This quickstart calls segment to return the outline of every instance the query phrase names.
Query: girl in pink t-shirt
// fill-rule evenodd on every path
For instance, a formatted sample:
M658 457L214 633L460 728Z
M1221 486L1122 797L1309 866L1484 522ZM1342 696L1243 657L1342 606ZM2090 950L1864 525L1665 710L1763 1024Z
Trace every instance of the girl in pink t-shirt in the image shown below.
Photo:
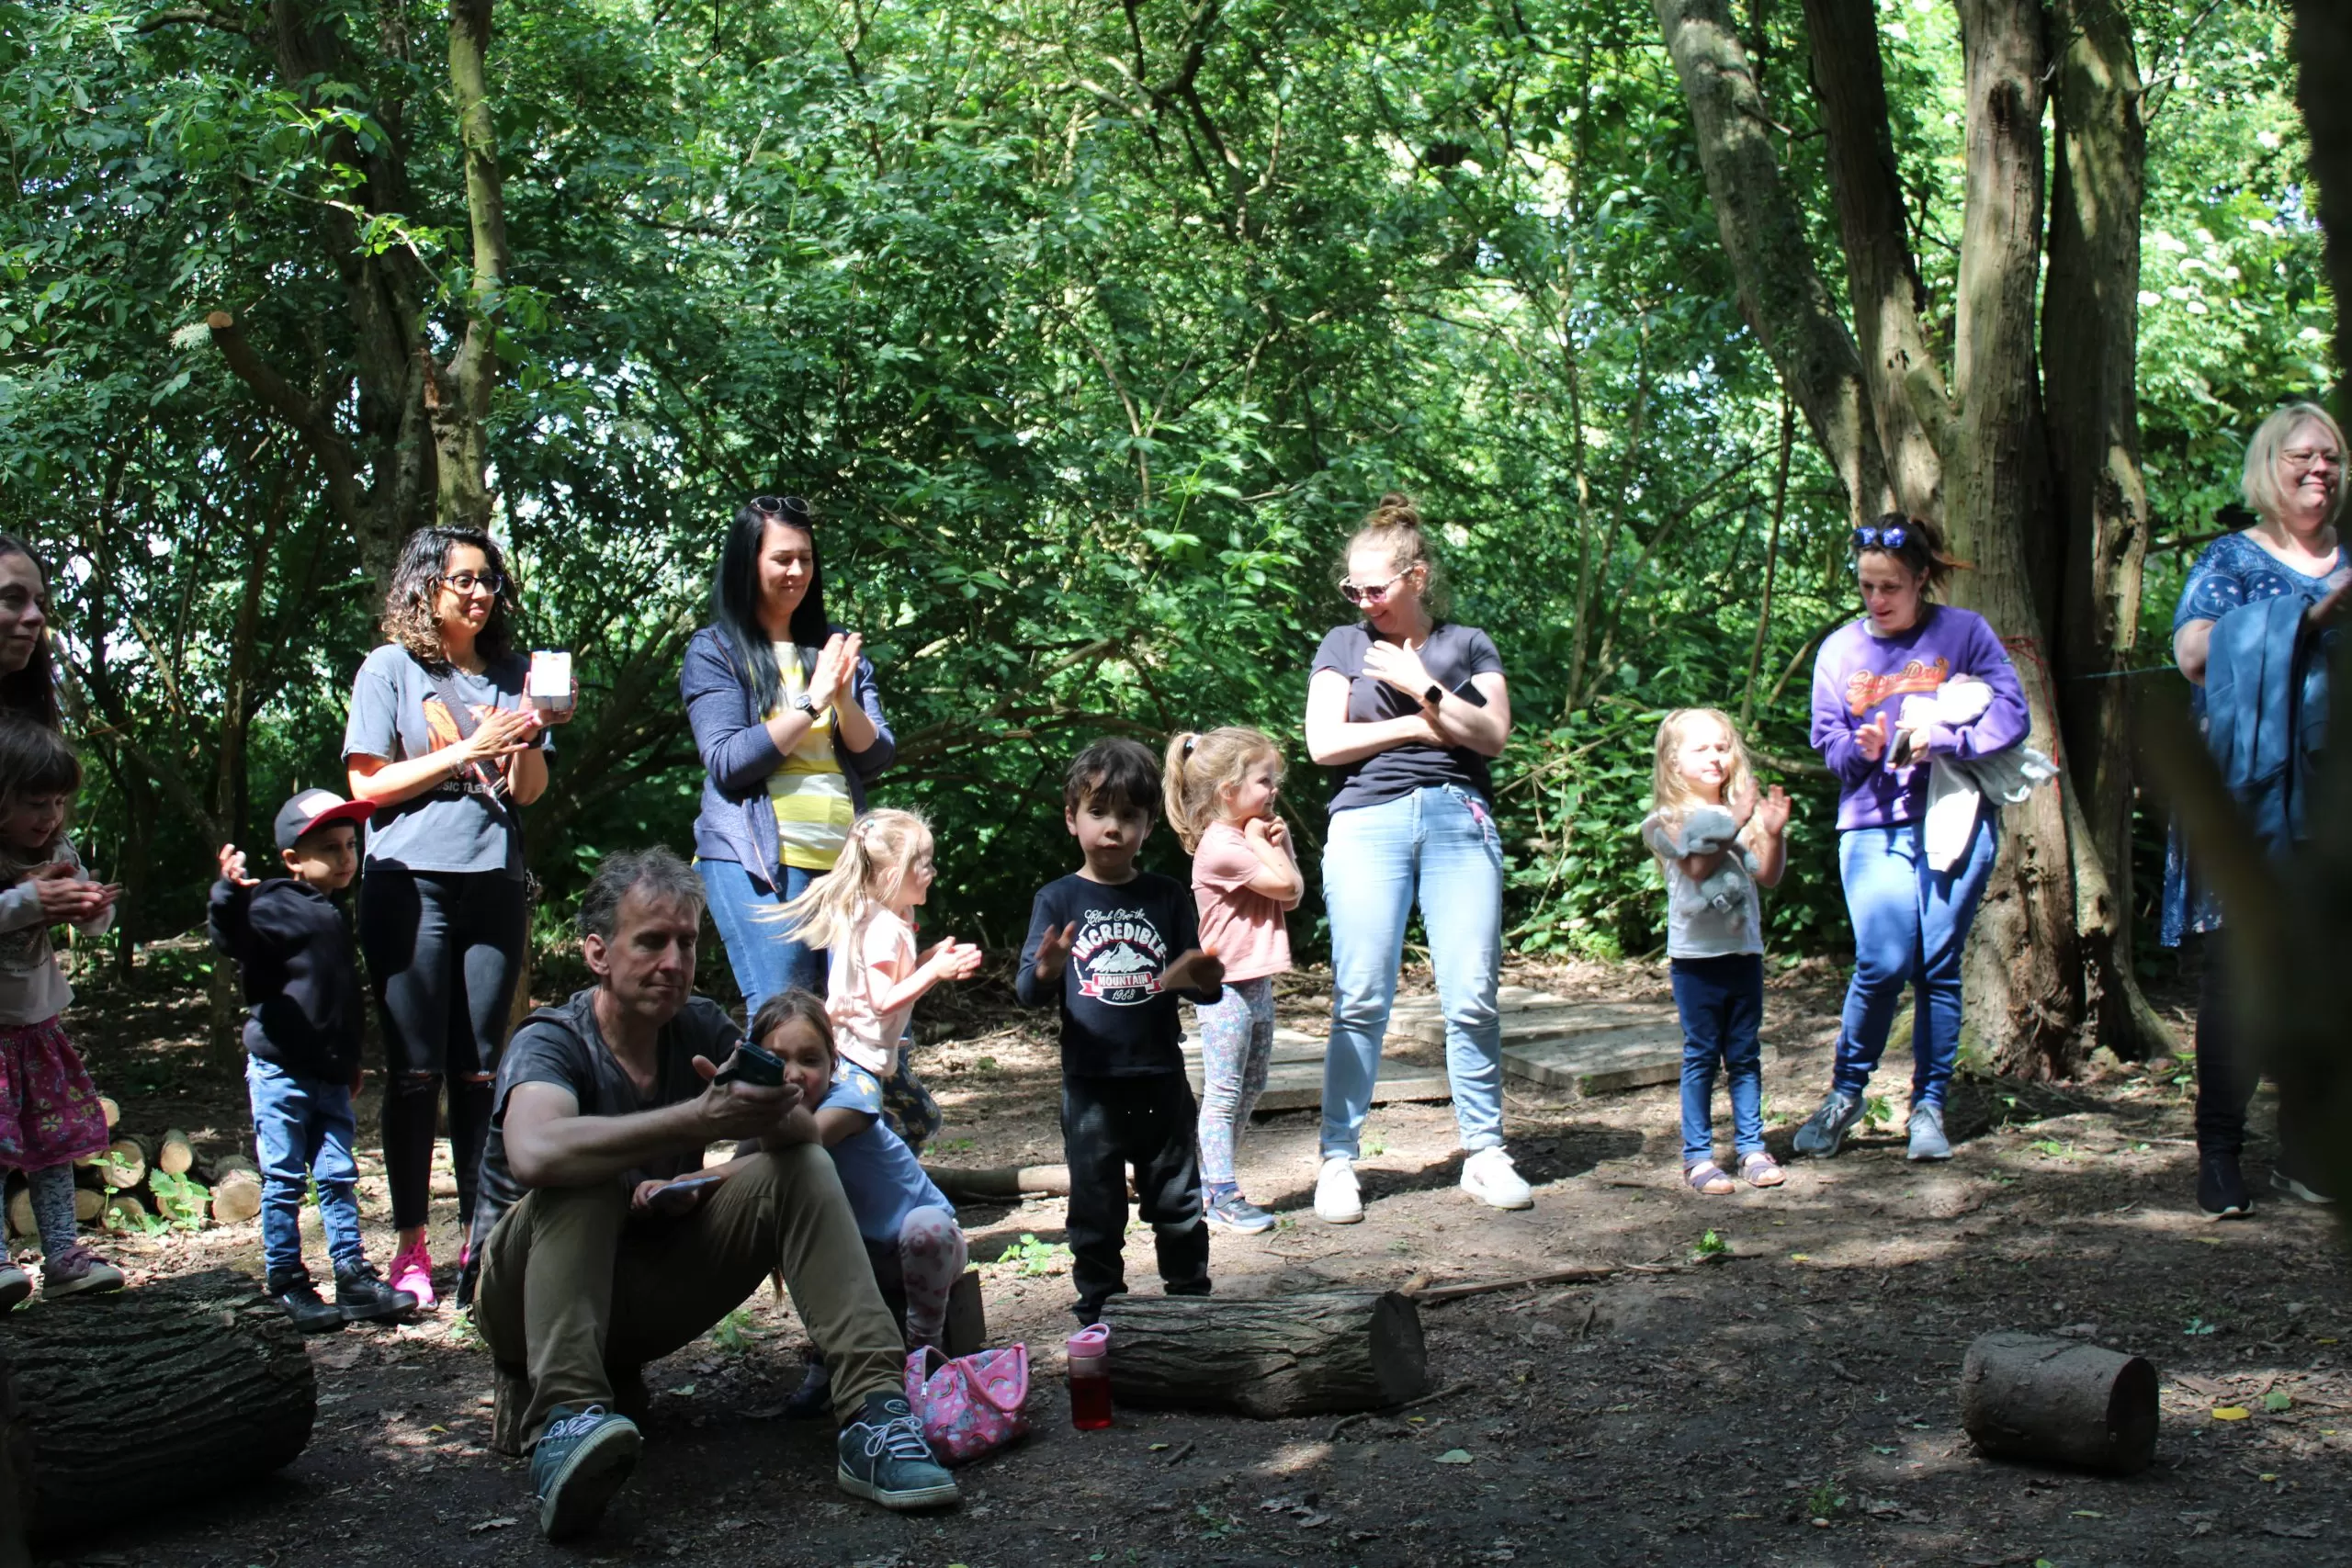
M934 875L933 834L922 818L903 810L878 808L864 813L854 821L835 868L780 910L792 938L812 948L830 950L826 1010L834 1028L838 1055L888 1086L898 1067L899 1046L917 1000L938 982L968 977L982 960L978 947L947 939L919 953L915 938L914 908L925 902Z
M1223 999L1198 1009L1204 1074L1198 1134L1204 1209L1211 1228L1254 1234L1271 1228L1275 1220L1242 1196L1235 1174L1235 1146L1267 1081L1274 1029L1272 976L1292 967L1283 912L1296 906L1305 889L1287 829L1273 808L1283 765L1272 739L1251 728L1230 727L1176 736L1167 752L1163 794L1170 824L1193 858L1193 886L1198 905L1200 945L1224 963Z

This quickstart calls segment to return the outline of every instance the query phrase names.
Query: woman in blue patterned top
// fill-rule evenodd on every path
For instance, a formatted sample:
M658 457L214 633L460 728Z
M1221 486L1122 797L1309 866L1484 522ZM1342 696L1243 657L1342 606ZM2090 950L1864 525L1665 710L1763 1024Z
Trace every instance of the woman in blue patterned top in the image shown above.
M2246 450L2241 490L2258 519L2252 526L2216 540L2199 555L2188 576L2173 619L2176 664L2195 687L2193 704L2202 715L2209 641L2215 622L2249 604L2291 594L2308 603L2313 622L2333 618L2344 606L2352 581L2335 523L2342 504L2346 446L2342 432L2327 412L2307 401L2278 408L2258 426ZM2213 1218L2245 1214L2252 1206L2240 1169L2246 1111L2259 1079L2226 1018L2226 980L2217 943L2206 945L2197 1029L2199 1203ZM2185 861L2177 822L2168 840L2160 939L2165 946L2178 946L2184 935L2215 932L2222 917L2218 902ZM2270 1179L2276 1190L2310 1201L2327 1201L2298 1158L2299 1118L2281 1104L2281 1151Z

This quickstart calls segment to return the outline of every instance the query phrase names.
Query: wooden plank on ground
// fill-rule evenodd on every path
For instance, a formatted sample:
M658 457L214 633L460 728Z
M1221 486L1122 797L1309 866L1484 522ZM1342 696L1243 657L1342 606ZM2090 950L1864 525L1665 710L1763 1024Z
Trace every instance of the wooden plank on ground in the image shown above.
M1649 1023L1505 1044L1503 1055L1505 1073L1548 1088L1596 1094L1675 1081L1680 1075L1684 1041L1679 1025Z
M1320 1108L1327 1040L1294 1030L1276 1028L1266 1091L1258 1103L1258 1110L1271 1111ZM1393 1060L1385 1063L1372 1100L1374 1104L1447 1101L1451 1097L1450 1084L1442 1069ZM1203 1077L1198 1039L1189 1034L1182 1046L1187 1072L1196 1093L1201 1090Z

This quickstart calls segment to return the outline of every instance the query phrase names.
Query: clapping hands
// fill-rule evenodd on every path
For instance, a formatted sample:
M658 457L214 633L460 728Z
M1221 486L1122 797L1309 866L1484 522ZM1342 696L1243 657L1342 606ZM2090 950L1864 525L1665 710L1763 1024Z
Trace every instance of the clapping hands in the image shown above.
M952 938L946 938L935 944L922 955L922 963L935 980L962 980L978 972L982 961L982 951L977 944L961 942Z
M28 879L35 886L44 922L84 924L110 910L120 892L119 885L101 885L77 875L74 864L67 860L44 864L31 871Z

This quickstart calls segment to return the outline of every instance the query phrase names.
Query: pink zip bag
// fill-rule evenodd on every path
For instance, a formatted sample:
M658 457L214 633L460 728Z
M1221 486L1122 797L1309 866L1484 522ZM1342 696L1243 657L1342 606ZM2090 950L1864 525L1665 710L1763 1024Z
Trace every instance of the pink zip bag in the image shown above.
M1029 1392L1029 1371L1025 1345L1017 1343L1006 1348L981 1350L952 1360L928 1346L909 1352L903 1382L908 1402L937 1459L948 1465L962 1464L1008 1444L1030 1429L1023 1407Z

